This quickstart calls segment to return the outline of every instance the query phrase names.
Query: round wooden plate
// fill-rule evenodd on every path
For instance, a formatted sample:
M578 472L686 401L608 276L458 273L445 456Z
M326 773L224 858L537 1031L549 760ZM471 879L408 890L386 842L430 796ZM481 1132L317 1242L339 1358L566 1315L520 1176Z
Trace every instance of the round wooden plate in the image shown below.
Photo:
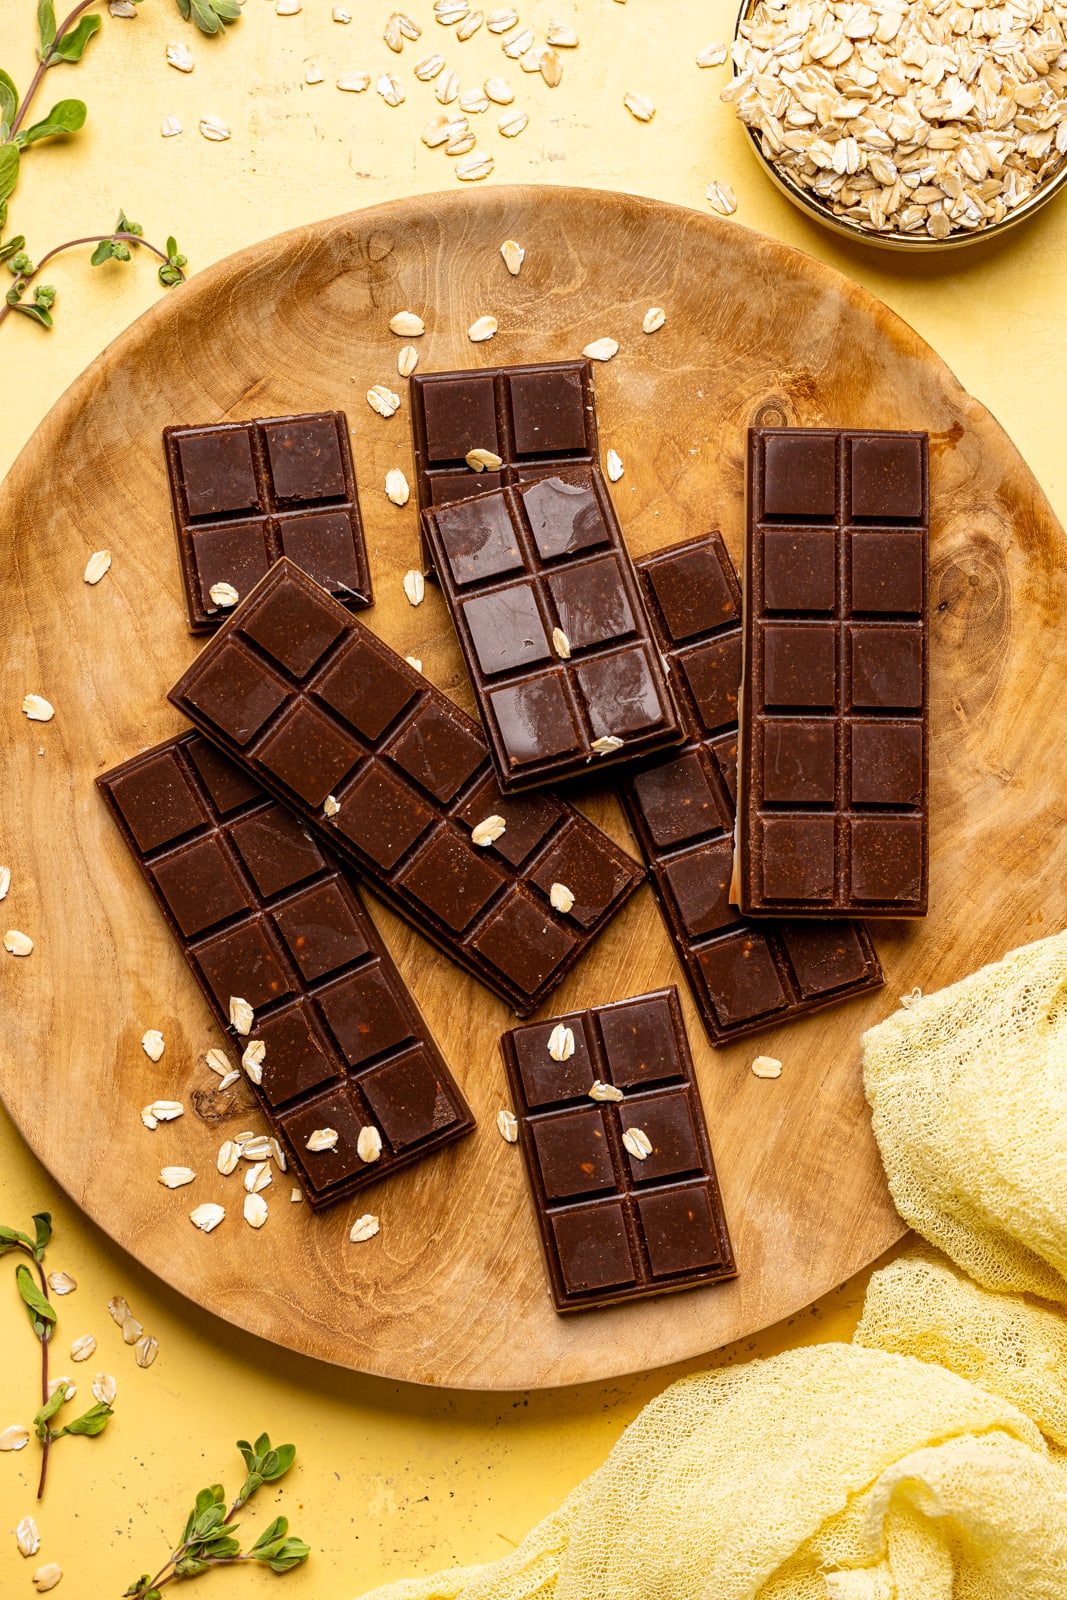
M124 1248L202 1306L273 1341L355 1369L432 1384L493 1388L560 1385L621 1374L704 1352L782 1318L857 1270L901 1235L871 1136L859 1069L859 1035L916 985L935 988L1066 920L1061 744L1067 655L1063 535L1038 487L999 426L909 328L869 295L812 259L730 223L632 196L552 188L501 188L401 201L277 237L224 261L160 303L101 356L47 417L0 491L3 589L3 852L13 876L0 921L37 941L27 960L2 954L5 1101L25 1137L74 1200ZM349 415L377 598L368 623L469 709L474 708L442 599L433 588L415 611L400 586L419 549L415 501L398 510L382 488L390 466L412 472L408 408L388 316L405 307L423 315L422 370L571 357L596 337L617 338L620 354L596 371L601 438L626 464L614 497L635 555L717 526L740 557L745 427L753 420L929 429L932 453L932 912L926 921L874 929L888 987L873 995L716 1053L706 1043L648 889L643 888L549 1004L554 1012L679 982L740 1268L736 1283L562 1319L552 1312L517 1148L503 1144L494 1122L505 1095L496 1039L510 1019L504 1006L373 901L376 917L480 1120L475 1134L452 1150L318 1219L275 1177L266 1228L254 1233L241 1218L241 1176L220 1177L214 1162L220 1140L259 1121L243 1091L215 1095L203 1053L220 1042L198 991L92 784L95 774L180 727L164 693L200 646L186 631L160 442L162 426L341 406ZM590 788L575 795L591 816L633 848L614 797ZM156 1096L183 1100L185 1116L148 1133L138 1111ZM190 1226L189 1210L209 1198L227 1205L226 1221L209 1237ZM400 413L385 421L364 400L373 382L401 392ZM81 579L88 554L108 546L115 564L97 588ZM363 1209L381 1215L379 1237L352 1245L347 1228ZM26 692L44 694L57 710L47 726L19 714ZM168 1192L155 1177L165 1163L194 1167L194 1185ZM784 1060L779 1081L757 1081L748 1066L758 1052ZM527 250L520 277L508 276L498 250L510 236ZM468 326L487 312L500 320L491 344L469 343ZM167 1053L153 1066L139 1045L147 1027L163 1030ZM646 337L641 318L651 304L666 308L666 326Z

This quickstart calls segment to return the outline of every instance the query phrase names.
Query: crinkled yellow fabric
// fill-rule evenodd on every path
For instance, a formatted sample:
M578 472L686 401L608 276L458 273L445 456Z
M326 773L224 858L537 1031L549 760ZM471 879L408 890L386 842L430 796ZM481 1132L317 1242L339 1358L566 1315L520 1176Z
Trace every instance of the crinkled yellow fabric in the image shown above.
M682 1380L645 1408L598 1470L501 1562L379 1588L369 1600L1067 1600L1067 1319L1056 1302L1067 1297L1067 939L1045 940L895 1015L864 1038L865 1081L893 1194L902 1215L953 1259L923 1248L873 1275L855 1343L806 1349Z

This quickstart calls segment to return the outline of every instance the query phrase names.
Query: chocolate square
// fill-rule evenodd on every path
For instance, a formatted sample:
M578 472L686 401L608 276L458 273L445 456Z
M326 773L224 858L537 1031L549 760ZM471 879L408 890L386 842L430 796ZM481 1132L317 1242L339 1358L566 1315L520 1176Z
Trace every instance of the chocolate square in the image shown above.
M281 806L274 805L232 825L230 834L261 895L268 898L326 869L326 863L319 848L292 814Z
M614 1186L614 1171L602 1112L598 1106L589 1106L539 1120L533 1124L533 1139L545 1191L550 1199L563 1199L592 1194Z
M303 702L296 705L281 719L256 751L256 759L270 775L312 806L321 806L328 796L336 790L352 766L354 753L350 744L332 722L313 706Z
M351 902L335 882L328 882L290 899L275 915L275 921L304 978L310 981L321 978L368 955L371 948L354 915Z
M637 1205L645 1235L653 1276L659 1279L718 1265L722 1262L722 1248L707 1191L704 1186L695 1185L638 1197Z
M770 610L809 612L831 612L835 609L837 590L836 543L833 529L768 529L763 537L764 606Z
M412 1033L410 1018L400 1004L386 973L377 964L351 974L318 991L316 997L330 1030L340 1047L348 1064L356 1067L408 1040Z
M493 497L479 484L479 499L467 499L444 505L436 513L442 543L448 564L456 583L462 585L522 570L523 558L504 502ZM475 492L472 480L470 493Z
M704 980L718 1015L726 1024L772 1014L785 1006L788 999L765 937L751 930L741 930L710 945L699 954L699 960Z
M880 434L869 436L855 436L850 441L850 508L852 517L883 521L918 519L922 516L925 498L923 440L917 435Z
M552 655L531 583L519 583L502 590L474 596L461 604L460 612L482 671L487 676L548 661Z
M184 480L184 491L189 517L203 518L261 507L261 502L253 460L250 427L242 425L223 429L207 429L185 433L179 439L178 448Z
M275 499L279 502L311 502L345 497L346 482L336 420L333 415L291 418L262 425Z
M849 728L851 752L851 799L854 805L875 804L917 805L921 803L923 786L923 729L918 723L896 723L878 720L869 722L853 722Z
M618 560L613 556L606 556L552 573L547 582L559 620L559 625L566 636L571 650L580 650L614 639L622 639L635 631L635 621L623 581Z
M276 589L265 594L251 615L242 614L241 630L271 656L275 662L299 679L303 679L342 632L343 625L335 611L306 589L291 595Z
M662 994L619 1003L599 1011L600 1025L611 1082L622 1090L637 1089L683 1075L667 997Z
M554 455L584 451L588 445L583 391L579 372L548 369L511 374L506 380L509 392L515 453L519 456Z
M854 627L850 631L852 686L852 706L860 708L899 709L921 709L924 697L922 652L923 640L920 625Z
M494 381L491 374L473 374L468 376L454 375L421 381L420 389L428 462L463 461L470 450L479 448L498 453L499 441L497 425Z
M435 1063L424 1049L419 1048L398 1058L374 1067L360 1078L360 1086L393 1151L399 1153L429 1139L457 1121L457 1109Z
M924 559L922 531L911 529L853 531L849 536L852 610L860 613L920 615L923 607L923 581Z
M528 525L541 559L547 561L610 543L610 532L595 491L589 484L569 481L557 476L542 479L520 490L520 496Z
M240 597L246 595L267 571L269 563L268 524L264 521L244 521L194 529L190 536L202 603L206 610L216 611L220 608L210 594L211 587L223 582L232 586Z
M832 708L835 704L837 636L833 627L793 623L768 624L763 630L764 680L763 703L765 707L796 707Z
M186 694L191 705L240 746L245 746L286 697L286 685L261 663L228 641L223 649L205 662L202 656L194 665Z
M769 901L814 901L831 897L834 891L835 849L835 821L833 816L768 815L762 824L763 893Z
M763 515L770 517L830 518L834 516L837 502L837 457L835 436L831 434L807 433L799 430L794 433L771 433L763 437Z
M742 665L741 641L739 637L723 637L685 650L677 659L698 711L703 731L713 732L723 727L736 724L738 712L738 694Z
M662 866L664 880L686 932L691 938L699 938L737 921L740 915L729 899L733 857L732 840L724 839L687 853L674 856Z
M225 852L217 840L209 838L198 840L158 861L151 869L151 877L171 910L183 934L189 938L224 920L240 909L244 902L241 886Z
M195 957L220 1007L228 1013L231 998L241 997L255 1010L292 993L292 985L260 919L244 922L196 946Z
M450 802L485 760L485 747L477 733L461 724L435 700L427 699L422 703L397 737L385 746L386 753L425 789L441 802Z
M264 1046L266 1052L262 1066L261 1090L268 1105L273 1108L302 1095L306 1095L341 1076L343 1068L340 1062L330 1059L318 1030L312 1024L302 1003L294 1005L255 1023L255 1036Z
M134 769L115 783L115 795L137 844L145 853L173 841L203 824L205 820L204 812L183 769L172 752L162 752L145 765Z
M832 721L766 720L764 727L763 791L766 799L773 802L833 803L835 796L835 728Z
M448 827L433 834L404 868L398 881L436 916L457 933L465 930L504 882L504 874L482 851L470 844L454 828Z
M506 757L512 764L520 766L542 757L567 755L579 749L579 732L562 683L556 678L538 677L489 693L487 697L489 713L495 722Z
M396 777L379 761L369 760L359 770L356 777L339 797L340 811L330 819L331 825L382 869L389 870L432 823L434 814L411 787Z
M315 686L315 694L334 710L338 711L353 728L370 740L376 740L419 691L413 679L413 670L396 661L386 660L369 640L356 637L345 647Z
M551 1223L563 1284L568 1294L577 1295L603 1290L621 1288L634 1283L636 1275L628 1243L622 1208L617 1201L595 1206L577 1207L552 1216Z

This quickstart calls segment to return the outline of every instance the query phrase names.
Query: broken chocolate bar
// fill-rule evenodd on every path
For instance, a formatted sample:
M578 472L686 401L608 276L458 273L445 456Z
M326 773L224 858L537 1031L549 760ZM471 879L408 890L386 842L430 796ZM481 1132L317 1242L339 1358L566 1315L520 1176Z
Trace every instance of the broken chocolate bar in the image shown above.
M176 684L169 698L189 719L306 819L419 930L522 1014L532 1011L571 968L644 877L643 870L571 806L549 794L510 798L500 793L480 729L443 694L288 561L276 565ZM558 882L574 896L569 912L556 911L550 895Z
M565 1313L733 1278L736 1268L676 990L672 988L515 1029L503 1035L502 1046L531 1191L556 1310Z
M212 1011L240 1058L249 1052L247 1071L266 1119L286 1151L309 1203L315 1210L333 1204L441 1149L474 1128L473 1115L356 892L352 874L239 768L198 734L185 734L145 751L97 779L102 794ZM247 1035L239 1034L231 1021L231 1000L244 999L255 1014ZM327 1148L308 1149L311 1133L329 1129L337 1136Z

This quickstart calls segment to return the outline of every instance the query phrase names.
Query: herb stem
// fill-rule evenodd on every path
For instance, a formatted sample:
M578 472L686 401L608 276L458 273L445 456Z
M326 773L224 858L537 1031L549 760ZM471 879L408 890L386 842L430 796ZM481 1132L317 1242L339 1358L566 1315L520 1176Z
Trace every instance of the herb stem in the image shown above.
M20 294L37 277L51 260L66 251L80 246L100 243L106 240L117 240L135 246L143 247L165 264L169 262L168 255L141 236L123 232L116 232L103 235L87 236L66 242L49 250L31 271L17 276L12 288ZM15 308L6 301L0 305L0 323ZM185 275L181 268L176 268L184 282Z
M49 1378L49 1348L50 1340L47 1333L40 1340L42 1353L41 1370L41 1402L43 1407L47 1402ZM37 1491L37 1500L41 1499L44 1493L51 1440L51 1432L49 1428L42 1443L42 1453L41 1466ZM27 1251L35 1265L42 1294L50 1303L47 1281L42 1264L31 1252Z
M55 38L46 56L40 61L16 114L10 130L12 138L19 130L46 72L53 63L56 53L56 47L71 26L84 13L100 0L81 0L58 27Z

